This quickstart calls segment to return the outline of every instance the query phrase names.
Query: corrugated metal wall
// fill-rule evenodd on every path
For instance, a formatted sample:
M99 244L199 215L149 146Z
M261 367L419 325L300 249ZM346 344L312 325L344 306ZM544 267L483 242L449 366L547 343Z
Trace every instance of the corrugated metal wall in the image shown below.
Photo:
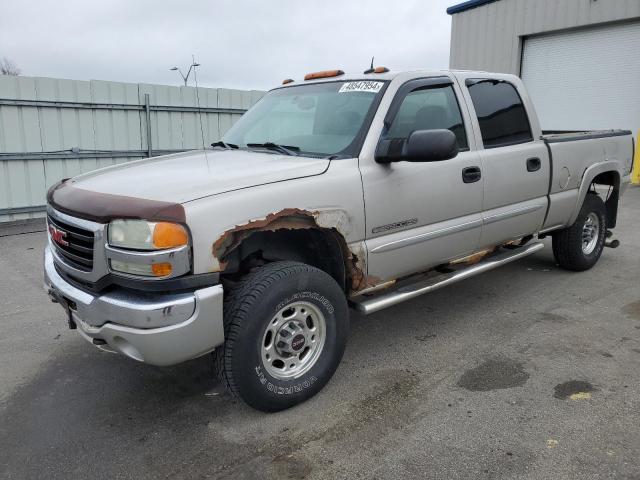
M172 151L202 148L203 143L199 119L201 114L206 145L218 140L241 115L262 96L265 92L201 88L198 92L202 114L197 111L196 88L100 81L81 81L34 77L18 77L0 76L0 221L18 220L41 216L47 188L59 180L101 167L146 157L148 151L147 118L150 118L150 134L152 151L156 154ZM145 94L149 95L149 108L145 110Z
M521 76L535 105L542 127L549 130L576 129L589 130L614 128L630 130L635 133L640 131L640 21L561 32L557 34L538 35L526 39L523 50Z
M501 0L452 15L452 26L450 60L450 68L487 71L520 74L520 61L522 45L522 37L548 32L610 22L640 18L640 0Z

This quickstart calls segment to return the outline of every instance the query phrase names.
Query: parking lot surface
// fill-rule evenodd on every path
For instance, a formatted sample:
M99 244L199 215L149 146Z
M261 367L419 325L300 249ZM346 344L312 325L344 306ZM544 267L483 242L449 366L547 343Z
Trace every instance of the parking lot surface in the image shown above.
M557 269L550 247L523 260L368 317L352 312L349 344L342 363L332 381L313 399L291 410L275 414L260 414L234 399L213 380L208 356L171 368L153 368L113 354L101 352L66 327L62 309L48 300L41 286L41 259L45 238L41 223L0 230L0 479L132 478L327 479L340 478L513 479L583 478L640 479L640 187L628 189L619 214L619 249L607 249L594 269L580 274Z

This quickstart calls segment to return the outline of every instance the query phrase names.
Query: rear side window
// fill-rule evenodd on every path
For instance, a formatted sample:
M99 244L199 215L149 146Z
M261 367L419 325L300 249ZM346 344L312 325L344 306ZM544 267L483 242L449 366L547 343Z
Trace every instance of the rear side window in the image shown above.
M416 130L449 129L455 134L459 150L469 149L461 114L455 94L451 86L444 87L429 87L413 90L405 96L385 138L407 139L412 132Z
M531 129L527 113L520 97L514 86L508 82L487 80L478 82L472 80L468 87L478 119L484 146L487 149L528 142L533 140Z

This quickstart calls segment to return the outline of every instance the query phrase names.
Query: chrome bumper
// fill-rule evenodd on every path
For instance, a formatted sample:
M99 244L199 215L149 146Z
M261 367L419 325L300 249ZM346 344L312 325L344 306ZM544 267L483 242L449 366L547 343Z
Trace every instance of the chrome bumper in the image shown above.
M154 294L138 293L123 289L117 289L101 295L88 293L73 286L60 276L54 266L53 254L47 245L44 258L44 277L45 289L54 300L65 302L69 305L70 314L80 333L89 341L101 347L118 352L138 361L160 366L173 365L206 354L224 342L223 317L223 289L220 284L186 293L170 294Z

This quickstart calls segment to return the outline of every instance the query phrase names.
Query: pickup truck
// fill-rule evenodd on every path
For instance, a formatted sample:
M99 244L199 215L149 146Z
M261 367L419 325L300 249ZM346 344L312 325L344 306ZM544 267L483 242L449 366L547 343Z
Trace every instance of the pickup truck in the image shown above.
M421 71L394 73L378 66L361 74L346 74L340 70L317 72L271 90L210 148L137 161L87 173L54 185L47 194L48 245L44 254L45 286L52 300L63 305L69 325L94 345L152 365L171 365L211 353L217 373L233 394L261 411L280 411L310 398L327 384L341 361L349 333L349 308L369 314L535 253L545 246L538 240L550 235L556 262L563 268L581 272L595 265L606 245L616 245L610 231L616 226L617 207L632 170L633 137L627 130L543 132L521 79L511 75L464 71Z

